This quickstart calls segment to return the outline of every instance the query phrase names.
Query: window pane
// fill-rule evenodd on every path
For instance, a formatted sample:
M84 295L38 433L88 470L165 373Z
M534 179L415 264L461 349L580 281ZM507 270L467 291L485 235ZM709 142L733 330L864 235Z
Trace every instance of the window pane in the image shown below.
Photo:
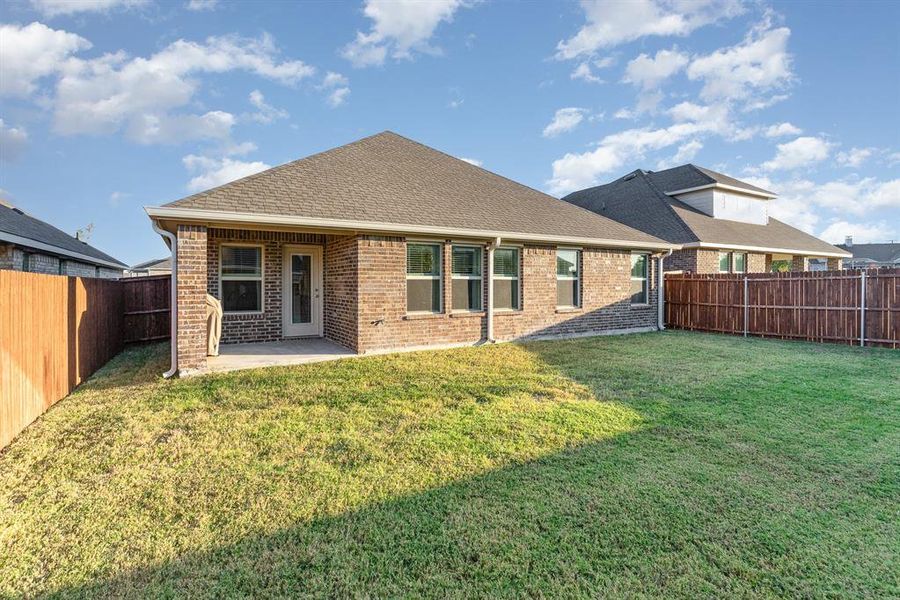
M577 280L557 280L557 306L568 306L573 307L578 305L578 289Z
M500 279L494 280L494 308L499 309L519 309L519 289L518 280Z
M494 274L499 276L518 277L519 255L519 250L515 248L499 248L494 251Z
M261 275L261 249L257 247L221 246L222 260L222 275L228 275L247 276L256 277Z
M730 268L730 254L726 252L719 252L719 272L729 272Z
M452 310L481 310L482 306L482 283L480 279L454 279L452 282Z
M482 269L481 249L473 247L458 247L454 246L452 249L452 273L455 275L464 275L477 276L481 275Z
M262 282L250 280L242 281L224 280L221 282L222 288L222 300L223 310L227 312L240 311L255 311L257 312L261 310L261 288Z
M440 280L436 279L407 279L407 312L439 312L440 308Z
M429 244L407 244L407 274L414 275L440 275L440 246Z
M292 267L291 274L291 307L292 323L311 323L311 255L292 255L291 260Z
M746 253L735 253L734 256L734 272L745 272L746 268Z
M646 292L645 288L646 280L631 280L631 303L636 304L643 304L647 302Z
M557 275L576 277L578 274L578 250L557 250Z
M631 268L631 277L636 277L645 278L647 275L647 255L633 254L631 257L632 270Z

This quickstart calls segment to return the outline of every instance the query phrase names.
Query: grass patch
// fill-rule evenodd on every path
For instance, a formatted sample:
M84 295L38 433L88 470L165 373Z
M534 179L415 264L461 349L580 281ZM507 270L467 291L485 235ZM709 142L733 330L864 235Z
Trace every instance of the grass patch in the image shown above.
M166 345L130 349L40 419L0 454L0 594L67 596L535 596L584 595L897 596L900 590L896 566L900 560L900 352L670 332L404 354L234 373L168 382L158 379L167 357Z

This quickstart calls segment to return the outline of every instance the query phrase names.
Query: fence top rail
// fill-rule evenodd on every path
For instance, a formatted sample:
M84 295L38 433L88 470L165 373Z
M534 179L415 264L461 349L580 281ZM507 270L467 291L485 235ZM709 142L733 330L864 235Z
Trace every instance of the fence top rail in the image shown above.
M704 281L741 281L745 278L750 281L784 281L809 280L860 279L864 272L868 279L877 278L895 278L900 277L900 268L865 269L849 270L798 272L768 273L668 273L665 276L667 280Z

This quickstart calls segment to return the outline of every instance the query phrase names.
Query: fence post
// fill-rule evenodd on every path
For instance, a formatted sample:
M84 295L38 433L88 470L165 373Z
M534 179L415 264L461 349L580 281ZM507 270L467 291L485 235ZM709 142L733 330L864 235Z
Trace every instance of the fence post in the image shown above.
M860 277L861 285L860 310L860 346L865 347L865 322L866 300L866 270L862 269Z
M744 300L744 327L743 336L746 337L748 336L749 321L749 305L748 282L748 277L744 276L743 284Z

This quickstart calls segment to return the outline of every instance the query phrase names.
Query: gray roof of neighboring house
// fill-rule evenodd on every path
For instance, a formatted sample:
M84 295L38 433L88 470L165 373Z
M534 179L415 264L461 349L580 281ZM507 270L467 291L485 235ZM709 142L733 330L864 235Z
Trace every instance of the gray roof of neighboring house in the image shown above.
M159 259L155 259L137 264L129 268L133 271L148 270L171 270L171 256Z
M776 249L790 249L814 254L818 252L828 253L839 252L839 249L817 238L770 217L767 225L758 225L723 219L716 219L664 193L651 173L637 170L611 183L575 192L562 199L588 209L673 243L684 244L698 242L728 246L748 246Z
M488 231L659 244L666 243L651 235L583 209L391 132L385 132L295 161L165 205L170 207L310 218Z
M900 243L872 243L868 244L854 244L850 247L845 244L838 244L837 247L852 253L854 259L869 259L876 262L883 263L890 263L900 261Z
M98 260L100 264L111 263L125 268L125 264L109 255L45 222L35 218L14 207L10 206L5 203L0 203L0 240L9 241L20 245L63 255L78 254L75 259L90 263ZM49 247L29 246L28 240Z
M712 170L691 164L687 164L660 171L646 173L657 187L665 193L710 185L716 183L746 190L748 191L775 197L775 193Z

